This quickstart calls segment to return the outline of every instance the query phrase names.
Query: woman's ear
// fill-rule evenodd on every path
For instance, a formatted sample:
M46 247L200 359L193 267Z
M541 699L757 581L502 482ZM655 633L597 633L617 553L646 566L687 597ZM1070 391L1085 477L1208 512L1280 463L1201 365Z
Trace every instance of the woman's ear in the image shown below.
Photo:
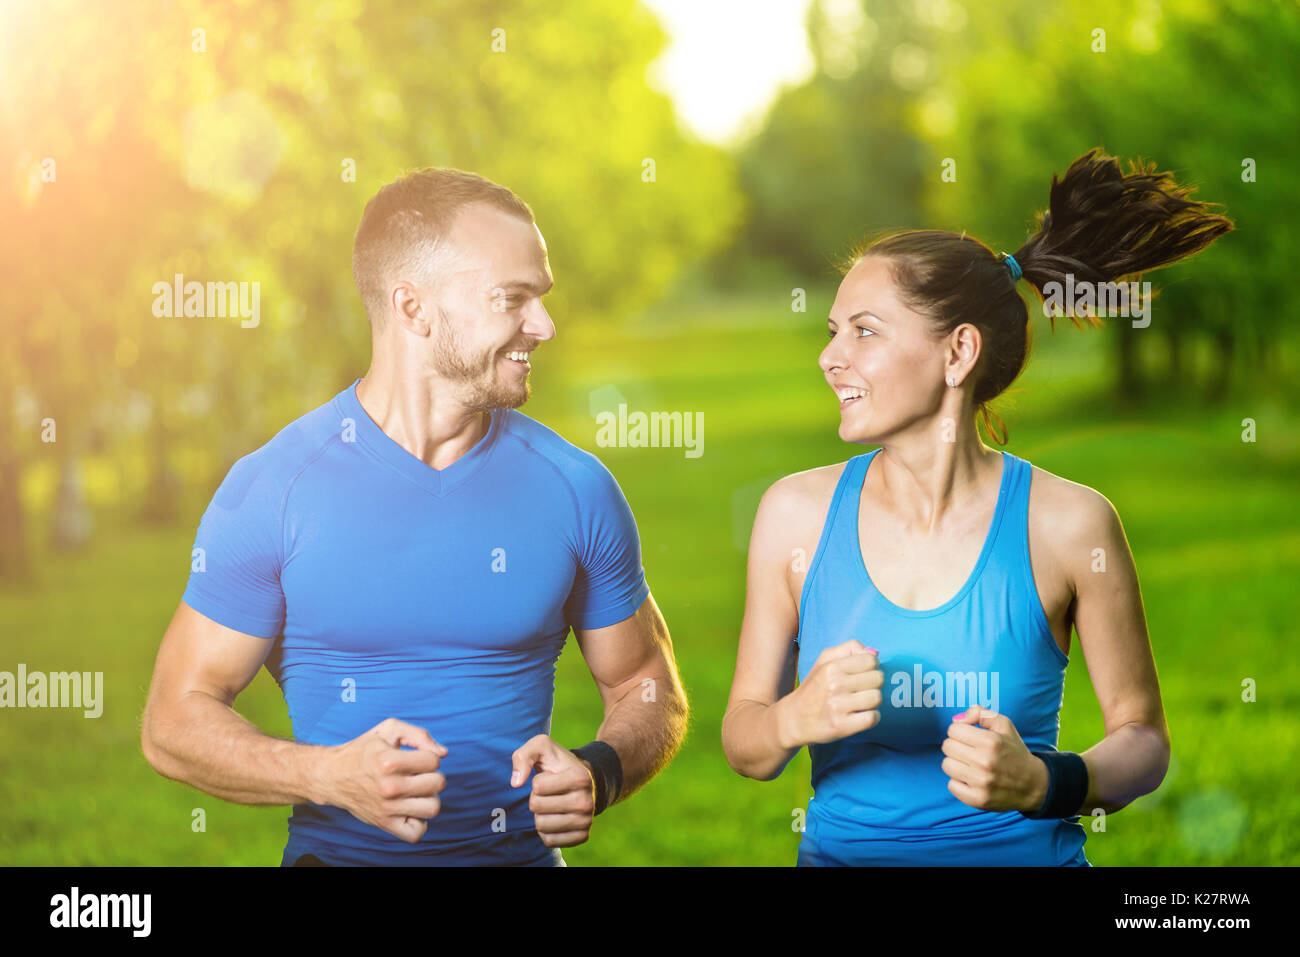
M982 336L978 328L970 323L963 323L950 333L948 353L946 357L947 368L946 375L951 375L959 387L970 375L978 371L979 359L982 353Z

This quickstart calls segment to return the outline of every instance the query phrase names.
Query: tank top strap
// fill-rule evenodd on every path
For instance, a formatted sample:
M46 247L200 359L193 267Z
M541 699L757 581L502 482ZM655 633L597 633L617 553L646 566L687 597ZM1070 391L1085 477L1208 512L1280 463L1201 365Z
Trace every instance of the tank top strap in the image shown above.
M846 542L854 549L858 549L858 526L861 493L866 473L872 460L879 449L852 457L847 463L838 483L829 511L827 527L833 542Z
M850 458L840 478L840 484L835 486L835 498L831 499L824 537L827 541L827 545L835 547L843 553L852 554L855 560L861 560L862 551L858 544L858 512L862 504L862 482L866 479L867 471L879 448Z
M1024 626L1036 632L1031 644L1041 656L1044 666L1054 673L1061 673L1069 659L1060 648L1052 631L1037 586L1029 548L1029 503L1033 474L1032 463L1004 451L1006 467L1011 470L1005 512L994 551L994 559L1004 570L1004 582L1013 603L1024 612ZM1054 735L1043 732L1043 740L1055 740Z
M861 557L858 535L858 520L861 488L869 463L879 449L852 457L846 462L827 510L827 515L815 553L808 568L802 591L800 608L808 608L808 597L820 570L826 568L840 570L853 567L853 563L860 563Z
M1031 472L1029 462L1003 450L1004 468L1008 471L1005 500L1000 506L1003 511L997 531L998 538L993 544L995 553L1009 562L1009 567L1017 567L1028 558L1028 506Z

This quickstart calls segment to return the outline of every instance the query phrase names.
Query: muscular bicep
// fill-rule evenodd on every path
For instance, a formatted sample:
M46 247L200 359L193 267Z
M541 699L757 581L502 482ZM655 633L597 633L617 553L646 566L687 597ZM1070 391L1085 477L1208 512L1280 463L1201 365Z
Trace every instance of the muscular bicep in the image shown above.
M792 595L788 573L795 554L786 531L792 520L790 505L775 485L760 502L751 537L747 567L746 601L738 647L737 660L727 711L744 700L770 705L794 689L797 672L798 647L795 641L798 633L798 612Z
M221 625L195 610L182 600L165 634L157 655L147 711L164 709L192 692L205 693L229 705L252 680L264 662L273 644L273 639L252 636Z
M1073 553L1069 561L1075 594L1074 621L1091 679L1102 711L1106 734L1123 725L1136 722L1167 732L1135 564L1118 515L1110 502L1090 489L1077 534L1071 536Z
M642 687L648 679L658 685L666 681L673 690L680 691L670 635L666 624L652 594L648 594L635 613L621 622L598 628L586 629L574 627L575 638L607 708L634 687Z

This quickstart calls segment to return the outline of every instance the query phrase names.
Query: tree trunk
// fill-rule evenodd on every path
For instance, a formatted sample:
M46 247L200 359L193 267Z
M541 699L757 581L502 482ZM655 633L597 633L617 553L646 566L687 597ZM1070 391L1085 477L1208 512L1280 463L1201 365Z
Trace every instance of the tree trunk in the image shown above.
M1216 356L1215 373L1212 377L1207 391L1210 399L1217 403L1225 397L1231 382L1233 361L1235 353L1236 338L1231 328L1222 328L1215 332L1214 341L1218 348Z
M0 579L15 581L28 581L31 576L30 558L28 551L25 524L20 495L22 464L13 450L12 436L8 427L10 408L0 408L5 424L0 427L3 433L0 437Z
M77 455L68 455L61 460L59 477L52 521L52 543L58 549L67 551L81 548L89 541L93 527L93 517L88 503L81 460Z
M1138 363L1137 348L1137 337L1132 329L1125 325L1121 325L1116 328L1117 341L1117 395L1122 400L1138 399L1144 391Z
M1184 344L1184 334L1176 329L1167 333L1166 338L1168 361L1168 372L1171 389L1176 392L1182 390L1185 386L1186 366Z
M15 406L17 394L11 371L17 361L10 337L5 337L0 344L0 579L11 581L31 581L32 569L21 497L21 482L24 464L20 456L15 428Z
M145 500L140 512L140 518L145 522L162 524L174 520L179 513L179 480L170 467L168 451L170 437L161 400L157 400L153 411L152 452L150 459L150 474L145 493Z

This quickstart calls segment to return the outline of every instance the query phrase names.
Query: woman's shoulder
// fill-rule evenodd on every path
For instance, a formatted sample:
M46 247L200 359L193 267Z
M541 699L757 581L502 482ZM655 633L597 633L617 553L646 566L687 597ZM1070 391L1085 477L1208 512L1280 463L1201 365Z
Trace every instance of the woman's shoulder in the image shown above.
M1119 522L1115 507L1102 493L1086 485L1059 476L1030 463L1032 477L1029 504L1029 522L1032 532L1042 541L1058 544L1069 550L1078 544L1093 542L1094 546L1112 538Z
M828 506L835 489L849 462L845 461L817 467L787 475L773 482L762 498L775 509L796 511L819 507L823 510Z
M758 574L760 569L767 569L778 576L770 581L783 581L789 590L793 608L797 614L801 581L799 574L806 569L817 547L835 490L849 462L839 462L786 475L771 484L760 500L749 544L750 575Z
M837 485L848 463L839 462L786 475L771 484L760 501L755 519L751 547L762 546L782 555L794 547L806 549L818 539Z

